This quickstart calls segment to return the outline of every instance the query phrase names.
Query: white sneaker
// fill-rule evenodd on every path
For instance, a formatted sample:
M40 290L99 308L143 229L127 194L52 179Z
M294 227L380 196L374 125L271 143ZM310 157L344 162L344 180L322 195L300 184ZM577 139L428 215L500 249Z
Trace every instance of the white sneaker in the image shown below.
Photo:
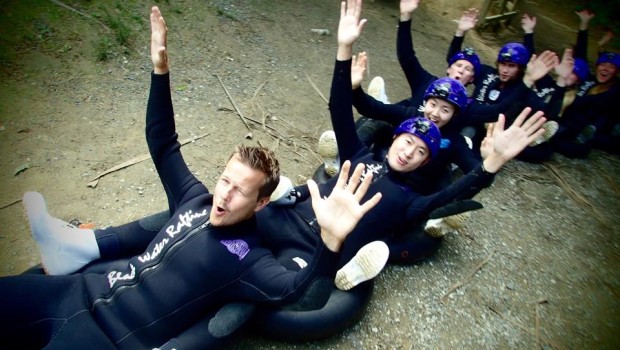
M335 279L335 284L338 289L343 290L349 290L361 283L376 277L386 264L389 257L389 248L383 241L374 241L363 246L351 260L337 272Z
M424 229L426 233L434 237L441 237L449 233L455 232L464 227L465 222L471 215L470 211L457 214L437 219L429 219L426 224Z
M323 158L325 167L325 172L331 177L335 176L339 172L340 168L340 164L338 155L338 151L337 142L335 134L333 130L324 131L319 140L318 149L319 155Z
M545 131L544 133L529 144L530 147L538 145L548 141L557 133L559 126L559 124L555 121L551 120L544 123L543 127Z
M425 228L424 226L424 231L431 236L437 238L442 237L453 230L445 223L444 218L440 218L438 219L429 219L426 223Z
M288 177L284 176L280 176L280 180L278 185L270 197L270 201L280 205L291 204L295 203L297 197L292 193L294 189L292 182Z
M99 250L93 230L89 229L80 229L66 222L49 215L43 196L37 192L26 192L22 198L22 202L29 220L32 233L40 251L42 264L46 273L52 275L61 275L73 273L92 261L100 257Z
M386 94L385 85L384 79L379 76L375 76L371 81L368 87L368 94L377 100L382 102L386 104L390 103Z

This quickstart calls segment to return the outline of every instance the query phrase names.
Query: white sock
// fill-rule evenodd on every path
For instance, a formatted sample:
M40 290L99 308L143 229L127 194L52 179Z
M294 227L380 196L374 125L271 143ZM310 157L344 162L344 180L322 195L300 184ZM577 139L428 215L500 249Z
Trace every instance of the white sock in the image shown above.
M42 265L48 275L60 275L73 273L92 261L99 258L100 254L94 232L90 229L80 229L68 223L49 215L44 199L39 192L25 192L22 201L29 220L31 231L41 253Z

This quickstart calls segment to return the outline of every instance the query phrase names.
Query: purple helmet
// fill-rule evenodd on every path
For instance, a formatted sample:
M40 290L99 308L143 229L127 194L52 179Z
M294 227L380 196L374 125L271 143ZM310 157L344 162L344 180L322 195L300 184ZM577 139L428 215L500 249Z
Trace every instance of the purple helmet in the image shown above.
M508 43L501 48L498 55L497 62L502 63L506 62L515 63L519 65L527 65L530 58L530 54L527 48L523 45L519 43Z
M611 52L604 52L599 55L598 61L597 59L596 64L597 65L598 65L602 63L610 63L616 66L617 69L620 69L620 54Z
M432 97L440 98L449 102L460 110L464 109L467 105L468 100L466 88L458 81L452 78L445 77L433 81L427 88L424 95L424 99L425 101Z
M402 122L394 131L395 136L405 133L410 133L422 139L429 149L430 153L430 158L436 157L440 149L441 135L439 128L431 121L422 117L413 117Z
M481 62L479 56L474 52L476 51L472 48L469 47L455 54L450 58L448 62L449 66L450 66L459 60L465 60L472 64L474 69L474 75L480 71Z
M574 61L574 65L573 72L579 79L582 82L587 80L589 73L589 69L588 65L585 60L584 60L580 58L575 58Z

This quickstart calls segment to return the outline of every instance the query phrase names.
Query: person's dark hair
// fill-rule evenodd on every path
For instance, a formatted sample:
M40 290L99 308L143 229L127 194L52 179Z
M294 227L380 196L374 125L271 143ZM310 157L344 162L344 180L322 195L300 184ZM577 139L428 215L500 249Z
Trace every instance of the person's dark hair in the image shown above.
M258 199L269 197L279 184L280 176L280 170L279 163L272 151L264 147L238 145L231 157L237 155L242 163L255 170L263 172L266 176L266 180L259 189Z

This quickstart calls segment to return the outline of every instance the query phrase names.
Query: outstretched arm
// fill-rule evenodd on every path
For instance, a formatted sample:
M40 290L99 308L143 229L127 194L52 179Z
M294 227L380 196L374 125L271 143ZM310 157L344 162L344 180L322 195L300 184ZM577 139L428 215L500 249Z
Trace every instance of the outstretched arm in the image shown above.
M317 184L312 180L308 180L308 186L312 199L312 206L321 229L321 237L325 245L332 251L337 252L348 235L355 227L364 214L366 213L378 203L381 198L381 194L377 193L363 204L360 203L367 191L372 179L372 174L362 176L365 166L362 164L358 164L350 178L349 173L351 165L350 161L345 161L336 184L329 196L321 198Z

